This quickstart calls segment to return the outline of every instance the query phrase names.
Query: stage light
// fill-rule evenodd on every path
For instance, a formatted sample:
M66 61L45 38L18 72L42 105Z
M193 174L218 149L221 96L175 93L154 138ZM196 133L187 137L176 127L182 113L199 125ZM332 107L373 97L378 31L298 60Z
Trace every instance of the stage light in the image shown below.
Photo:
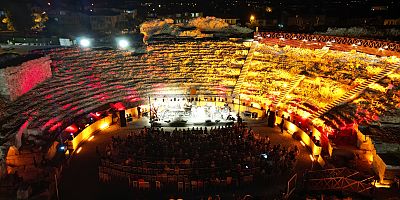
M124 39L119 39L118 42L118 47L121 49L125 49L129 47L130 45L128 40Z
M79 40L79 45L84 48L87 48L91 46L91 41L87 38L83 38Z
M66 149L66 147L64 146L60 146L60 149L63 153Z
M315 160L313 156L313 155L310 154L309 156L312 162L316 161Z
M83 147L79 147L76 153L79 154L81 152L82 148Z

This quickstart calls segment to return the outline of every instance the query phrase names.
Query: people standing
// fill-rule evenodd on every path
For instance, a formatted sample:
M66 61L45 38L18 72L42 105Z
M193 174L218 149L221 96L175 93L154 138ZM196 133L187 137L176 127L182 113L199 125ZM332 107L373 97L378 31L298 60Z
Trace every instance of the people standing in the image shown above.
M283 135L284 123L284 115L282 115L281 120L282 118L280 125L281 132Z
M138 118L142 117L141 116L141 108L139 107L137 107Z

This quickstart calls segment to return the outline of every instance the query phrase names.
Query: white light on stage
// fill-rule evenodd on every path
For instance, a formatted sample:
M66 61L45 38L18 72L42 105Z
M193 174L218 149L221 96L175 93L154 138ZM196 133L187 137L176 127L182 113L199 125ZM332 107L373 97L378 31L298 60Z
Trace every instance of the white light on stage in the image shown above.
M122 49L125 49L129 47L130 45L128 40L124 39L120 39L119 41L118 39L118 47Z
M91 43L89 39L85 38L83 38L79 40L79 44L80 46L85 48L90 47Z

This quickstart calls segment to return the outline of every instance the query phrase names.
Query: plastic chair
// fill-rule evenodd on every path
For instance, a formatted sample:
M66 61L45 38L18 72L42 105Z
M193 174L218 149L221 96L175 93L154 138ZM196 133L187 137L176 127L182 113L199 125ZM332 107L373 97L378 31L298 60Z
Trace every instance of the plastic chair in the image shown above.
M197 181L191 181L191 185L192 189L191 187L192 191L197 191L198 190L198 186Z
M184 190L184 183L182 182L178 182L178 192L183 192Z
M149 182L148 182L142 181L144 182L139 182L139 190L149 190L150 189L150 185Z
M139 185L138 186L138 181L132 181L133 187L134 189L138 189Z
M204 189L204 182L201 180L200 179L197 183L198 189L198 191L204 191L205 187Z
M156 190L160 191L161 189L161 182L159 181L155 181L156 189Z
M191 187L190 189L190 183L191 182L187 181L185 183L185 192L190 191Z

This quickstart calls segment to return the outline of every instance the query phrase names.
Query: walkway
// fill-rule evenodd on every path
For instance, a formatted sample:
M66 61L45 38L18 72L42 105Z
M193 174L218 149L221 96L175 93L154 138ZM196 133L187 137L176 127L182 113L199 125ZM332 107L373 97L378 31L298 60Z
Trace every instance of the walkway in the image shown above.
M302 146L300 142L292 138L292 136L285 131L284 134L280 134L280 129L277 127L273 128L267 127L267 123L259 123L257 124L249 124L249 127L253 129L255 132L259 133L263 136L268 136L272 144L280 144L287 147L296 145L300 150L300 154L298 158L298 161L296 165L296 172L298 176L297 181L297 187L302 187L302 182L303 174L305 170L310 170L313 166L312 162L309 156L310 154L306 147ZM279 188L279 186L287 186L285 184L290 177L285 177L276 181L278 188L274 187L266 189L265 194L272 193L277 189L282 190L285 188ZM317 165L316 161L314 164Z
M82 149L79 154L76 154L71 158L69 167L65 167L59 188L60 190L60 199L64 200L75 199L140 199L142 200L150 197L138 196L124 186L114 185L105 185L99 184L98 177L98 171L99 161L96 155L96 146L103 149L106 144L111 143L111 136L119 135L123 136L129 133L133 129L142 128L148 122L144 117L143 119L128 124L128 127L120 128L118 125L114 125L96 135L92 140L87 142L82 145ZM297 145L300 149L301 154L297 163L296 170L299 176L298 181L299 184L304 170L311 168L311 163L308 151L297 141L293 139L290 135L286 133L282 135L277 128L272 128L266 127L266 122L258 122L251 123L247 124L255 131L263 136L269 136L271 140L272 144L280 144L284 146L290 146ZM269 196L273 195L283 190L286 185L287 178L283 177L278 180L274 180L270 187L261 190L262 194L257 195ZM174 196L172 194L162 194L152 193L152 198L161 199L167 199ZM237 195L241 191L235 191ZM233 196L224 196L231 198Z

